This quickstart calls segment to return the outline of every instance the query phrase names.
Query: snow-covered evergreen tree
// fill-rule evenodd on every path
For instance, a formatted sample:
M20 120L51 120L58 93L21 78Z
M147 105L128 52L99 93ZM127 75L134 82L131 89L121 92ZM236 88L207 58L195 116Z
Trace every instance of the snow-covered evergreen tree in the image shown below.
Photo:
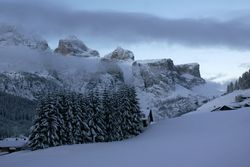
M132 116L133 116L131 112L132 110L130 95L129 91L130 91L128 86L126 85L124 85L119 89L118 94L118 109L121 114L121 119L122 117L121 124L122 134L124 139L129 138L131 136L129 132L132 124L131 119L132 121Z
M72 121L72 130L73 140L73 144L79 144L83 142L82 137L83 136L82 131L83 112L81 111L80 100L75 92L70 94L70 99L72 102L72 112L73 116Z
M112 91L104 90L101 97L97 89L90 89L87 96L75 93L65 91L48 94L40 103L39 107L37 108L38 116L32 129L30 137L30 145L33 150L37 149L44 148L66 144L77 144L91 142L115 141L125 139L138 134L142 131L142 126L141 115L136 94L135 89L126 85L122 85L118 91Z
M89 126L92 139L92 142L101 142L105 141L106 132L105 127L105 116L102 110L101 109L101 102L100 97L97 91L92 89L88 94L87 98L88 104L88 105L87 109L90 114L90 118L88 121L88 126Z
M112 92L107 90L108 89L104 89L102 103L103 109L102 107L104 114L105 112L105 118L106 134L106 141L116 141L121 140L123 139L121 125L122 116L118 109L118 104L117 95L113 90Z
M30 141L30 146L33 150L50 147L61 145L62 143L60 135L62 134L64 129L61 126L63 120L61 114L59 113L57 100L56 99L53 95L54 94L49 94L46 98L42 99L37 109L38 115L37 119L36 119L34 124L31 129L31 133L29 141Z
M68 93L68 92L63 91L63 92L58 93L57 97L59 102L59 110L63 117L64 123L63 125L62 125L65 132L62 137L63 144L70 144L74 143L73 129L72 125L73 119L72 102Z
M137 97L136 91L134 87L130 87L129 89L130 89L129 93L131 108L131 115L132 113L131 122L131 126L129 130L129 133L132 135L137 135L142 132L143 126L142 120L142 116L139 105L139 101Z
M90 120L90 113L88 107L88 102L86 97L81 94L78 95L79 103L81 112L80 116L81 114L81 120L80 125L81 123L81 128L82 140L81 138L82 143L87 143L92 141L90 129L88 125L88 121Z

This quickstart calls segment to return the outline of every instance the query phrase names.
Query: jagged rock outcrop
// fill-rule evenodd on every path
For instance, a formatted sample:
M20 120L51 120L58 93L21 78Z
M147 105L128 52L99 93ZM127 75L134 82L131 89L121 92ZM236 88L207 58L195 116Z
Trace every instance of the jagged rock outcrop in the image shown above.
M174 83L177 76L178 75L175 69L175 67L172 60L168 59L163 59L161 60L153 60L139 61L135 61L132 66L133 70L133 74L135 79L135 84L139 87L143 89L149 89L154 86L157 85L165 89L165 90L169 90L174 88Z
M58 46L55 50L55 52L66 56L69 55L69 56L86 57L99 57L99 52L95 50L90 49L80 40L76 37L73 36L68 38L59 40L59 42Z
M199 78L201 77L200 72L200 68L198 63L191 63L193 64L189 64L177 65L176 67L177 71L181 74L188 74L192 75L196 77L200 77Z
M0 25L0 46L25 46L33 49L37 49L43 51L49 49L48 43L44 40L40 39L39 37L30 35L24 32L22 32L14 26L4 25Z
M155 85L161 85L166 90L170 90L174 88L175 84L178 84L188 89L192 88L194 86L205 83L204 79L200 78L199 66L198 64L192 65L181 65L175 66L172 60L170 59L162 59L160 60L153 60L135 61L133 64L133 73L134 71L135 78L141 78L141 81L143 81L143 84L137 84L141 86L139 87L149 88Z
M175 66L171 59L162 59L160 60L153 60L135 61L132 66L133 70L134 79L134 83L137 88L138 93L140 97L141 108L146 112L152 110L158 118L170 117L174 117L196 109L201 103L201 99L205 98L192 93L191 89L195 86L206 83L200 76L199 68L195 67L188 65Z
M124 49L120 47L117 47L113 52L103 57L102 60L120 61L134 61L134 55L132 51Z

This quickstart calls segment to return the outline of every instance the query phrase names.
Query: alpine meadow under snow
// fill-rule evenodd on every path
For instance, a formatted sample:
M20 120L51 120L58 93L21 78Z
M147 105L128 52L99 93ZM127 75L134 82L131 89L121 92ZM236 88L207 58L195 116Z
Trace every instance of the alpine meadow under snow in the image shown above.
M250 115L249 108L225 112L195 112L189 115L185 115L181 117L167 120L163 120L150 126L145 132L138 136L124 141L105 143L74 145L63 146L35 151L23 151L4 156L0 156L0 161L2 166L15 167L23 166L28 167L41 167L45 166L50 167L58 166L62 167L75 166L87 166L96 167L100 166L107 167L116 167L143 166L148 167L152 166L163 167L169 166L208 167L233 167L237 166L244 167L249 167L250 163L249 157L250 151L250 134L248 128L250 125Z

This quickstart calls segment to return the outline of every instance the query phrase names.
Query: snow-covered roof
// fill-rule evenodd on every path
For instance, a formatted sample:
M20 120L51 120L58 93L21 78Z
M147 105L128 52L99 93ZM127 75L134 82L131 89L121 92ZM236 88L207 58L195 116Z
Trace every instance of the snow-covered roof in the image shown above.
M27 143L27 139L15 138L7 138L5 139L0 141L0 147L22 147Z

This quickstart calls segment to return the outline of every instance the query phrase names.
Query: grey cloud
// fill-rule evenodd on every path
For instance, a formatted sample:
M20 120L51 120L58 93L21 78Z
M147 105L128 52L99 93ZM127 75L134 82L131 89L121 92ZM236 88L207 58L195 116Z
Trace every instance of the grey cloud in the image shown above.
M248 63L243 63L239 65L239 67L247 69L250 69L250 62Z
M216 80L227 76L228 75L223 73L219 73L214 76L207 79L207 80L211 81L215 81Z
M64 34L88 35L95 39L101 38L111 40L131 43L136 42L159 41L174 43L191 46L196 46L227 47L235 49L250 49L250 25L247 19L243 19L239 18L226 21L219 21L215 19L172 19L162 18L150 15L137 13L125 13L109 11L75 11L55 5L51 5L47 3L39 4L10 0L12 1L4 1L0 2L0 22L9 22L13 24L19 24L26 28L33 30L36 30L43 35L51 37Z

